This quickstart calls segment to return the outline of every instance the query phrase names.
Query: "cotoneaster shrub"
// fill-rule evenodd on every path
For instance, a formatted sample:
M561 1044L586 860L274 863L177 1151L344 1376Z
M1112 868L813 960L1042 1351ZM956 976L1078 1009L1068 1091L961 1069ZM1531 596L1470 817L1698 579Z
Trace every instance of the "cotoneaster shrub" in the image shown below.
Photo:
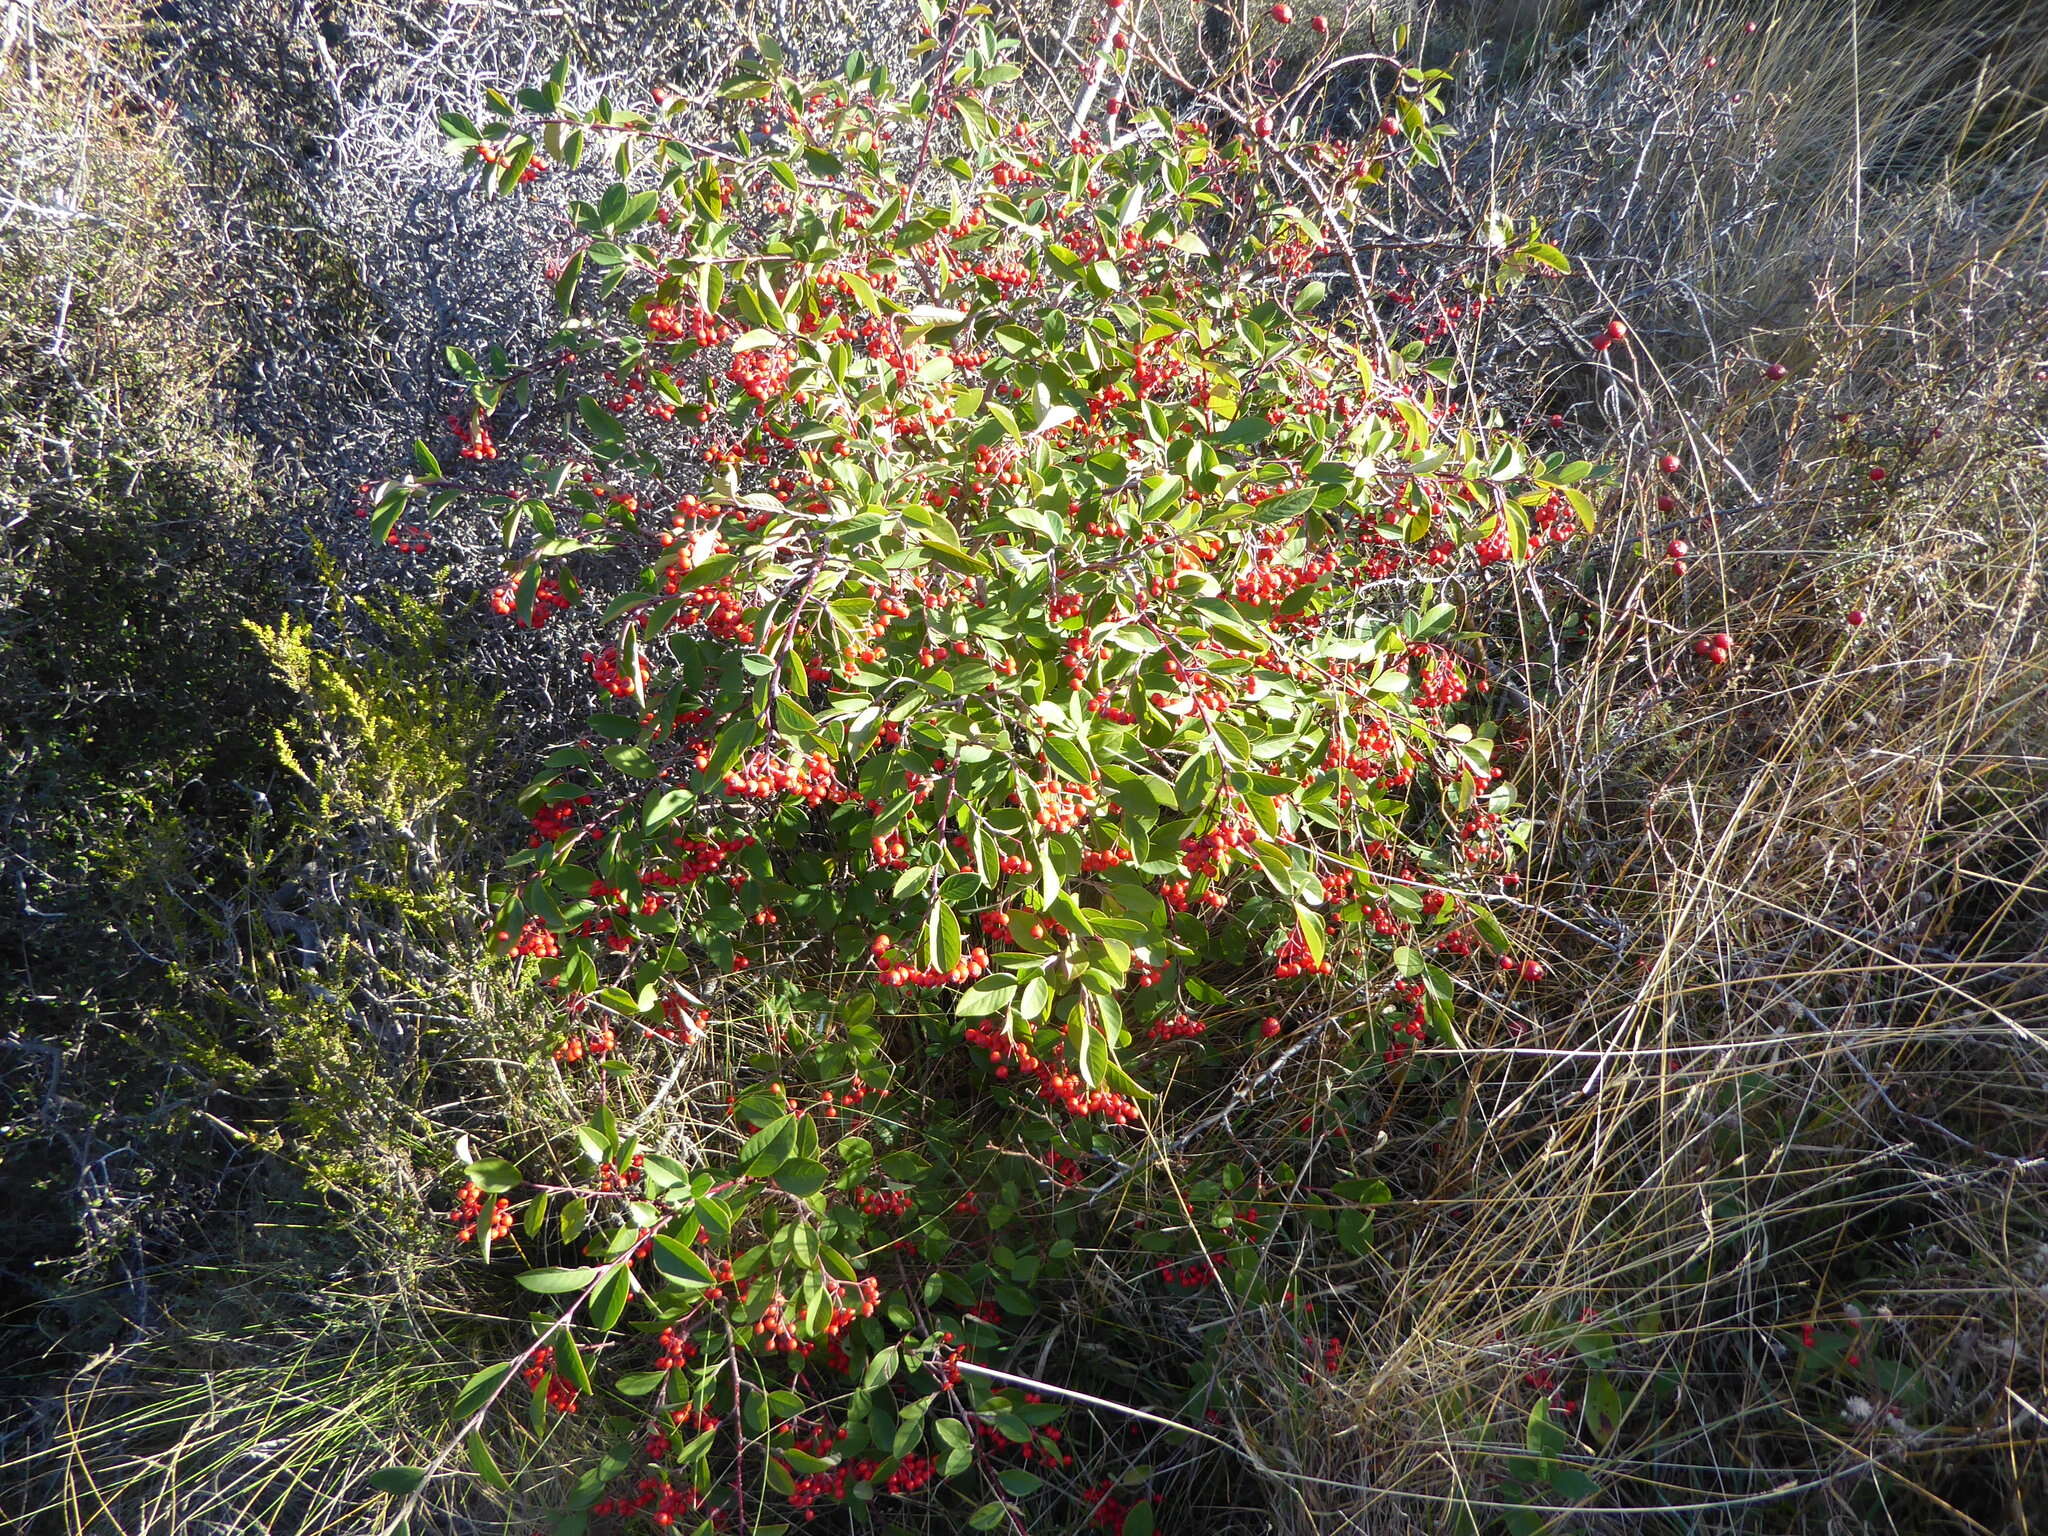
M1189 122L1113 99L1076 133L1006 107L1015 47L975 20L934 18L925 78L903 86L856 56L836 79L799 81L769 44L704 102L572 105L563 74L441 126L499 195L544 174L610 173L551 272L562 325L544 357L450 352L466 391L443 446L367 499L375 537L421 548L437 521L484 512L502 527L507 576L490 603L510 624L585 626L593 707L580 735L548 755L520 803L533 832L496 887L495 948L540 977L563 1011L556 1061L587 1078L588 1121L466 1165L453 1224L536 1303L529 1338L466 1385L441 1459L379 1476L405 1504L454 1464L505 1492L548 1443L590 1446L580 1478L522 1492L556 1509L558 1529L773 1530L844 1503L958 1528L1152 1530L1147 1488L1006 1350L1017 1320L1070 1295L1087 1254L1139 1253L1137 1280L1225 1291L1241 1309L1296 1306L1262 1252L1283 1223L1298 1244L1364 1252L1383 1185L1359 1178L1259 1209L1286 1167L1159 1222L1104 1198L1156 1156L1173 1116L1303 1040L1423 1085L1446 1069L1417 1043L1456 1043L1459 978L1499 967L1535 978L1486 909L1531 834L1485 709L1493 674L1469 595L1590 525L1589 471L1458 412L1450 363L1368 344L1337 249L1386 188L1435 158L1436 74L1400 71L1383 121L1360 142L1300 141L1289 105ZM724 1075L727 1122L706 1135L618 1112L623 1079ZM1564 263L1555 250L1494 220L1469 302Z

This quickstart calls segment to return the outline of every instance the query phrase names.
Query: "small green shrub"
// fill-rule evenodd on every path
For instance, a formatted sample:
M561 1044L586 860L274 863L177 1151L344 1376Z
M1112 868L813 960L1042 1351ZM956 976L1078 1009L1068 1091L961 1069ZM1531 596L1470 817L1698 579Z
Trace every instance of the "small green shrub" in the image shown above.
M575 209L576 238L551 271L563 321L545 357L450 351L466 390L441 453L421 441L413 473L371 492L372 535L414 549L460 507L487 511L502 529L508 574L492 605L521 626L587 623L595 710L521 797L533 835L496 886L496 949L540 974L566 1014L556 1061L589 1077L586 1121L467 1165L453 1220L488 1262L516 1245L537 1310L527 1344L467 1385L443 1456L378 1480L408 1502L458 1453L493 1488L567 1438L591 1446L558 1528L606 1516L754 1529L831 1504L908 1501L975 1529L1016 1528L1041 1508L1136 1536L1154 1505L1007 1350L1018 1323L1121 1266L1121 1283L1210 1291L1322 1333L1267 1250L1365 1252L1384 1185L1363 1178L1300 1189L1290 1168L1184 1167L1163 1208L1126 1202L1178 1106L1238 1091L1291 1051L1327 1049L1350 1075L1428 1084L1443 1071L1415 1043L1457 1041L1460 971L1540 978L1487 911L1530 833L1486 710L1490 640L1465 622L1470 594L1591 525L1590 468L1456 414L1449 363L1361 346L1318 268L1384 186L1435 160L1436 74L1401 73L1383 125L1358 142L1295 141L1286 111L1200 124L1148 109L1071 138L1005 108L1014 47L980 24L951 20L924 82L904 88L856 57L836 79L798 81L768 45L722 85L708 126L681 104L573 106L556 76L442 128L498 192L598 164L617 178ZM1563 258L1499 220L1475 304ZM724 1112L695 1122L648 1081L724 1084ZM497 441L515 407L545 421L514 469ZM1275 191L1306 160L1315 216Z

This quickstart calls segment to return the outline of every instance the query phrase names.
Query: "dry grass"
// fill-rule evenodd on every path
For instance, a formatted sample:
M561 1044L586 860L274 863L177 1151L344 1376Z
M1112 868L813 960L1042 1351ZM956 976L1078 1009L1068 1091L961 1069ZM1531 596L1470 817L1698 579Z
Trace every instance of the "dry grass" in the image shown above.
M1606 556L1519 592L1522 672L1533 681L1528 773L1548 820L1521 932L1551 958L1552 981L1505 997L1463 1062L1466 1113L1396 1136L1365 1163L1408 1197L1382 1227L1382 1263L1343 1281L1366 1291L1347 1376L1304 1392L1293 1340L1240 1339L1233 1366L1267 1385L1246 1426L1270 1461L1351 1489L1297 1487L1292 1526L1313 1531L1443 1530L1457 1508L1484 1526L1503 1502L1568 1508L1569 1492L1503 1493L1503 1456L1521 1452L1546 1348L1567 1396L1581 1399L1596 1354L1630 1410L1611 1435L1570 1414L1564 1459L1590 1473L1585 1529L2029 1531L2048 1519L2043 1370L2048 1180L2048 651L2042 646L2047 492L2040 41L2020 11L1930 6L1890 30L1847 12L1759 7L1753 46L1738 7L1695 23L1681 6L1640 7L1469 109L1487 194L1518 212L1573 207L1559 241L1584 263L1580 282L1473 340L1474 358L1571 414L1592 454L1632 466L1609 509ZM1640 338L1611 365L1555 340L1588 335L1613 312ZM1688 461L1673 513L1656 512L1650 458L1672 448ZM1692 657L1692 638L1726 629L1739 644L1725 672ZM1674 535L1698 550L1682 579L1658 556Z

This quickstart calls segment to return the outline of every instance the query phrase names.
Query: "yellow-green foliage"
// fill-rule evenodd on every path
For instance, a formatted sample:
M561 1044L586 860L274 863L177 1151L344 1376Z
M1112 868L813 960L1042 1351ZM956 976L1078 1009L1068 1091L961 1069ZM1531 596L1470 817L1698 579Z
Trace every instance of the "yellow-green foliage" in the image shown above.
M276 734L280 759L309 785L322 822L337 817L373 820L410 838L435 834L438 819L472 777L491 728L491 698L460 674L443 620L435 605L401 594L377 605L334 592L329 611L336 620L357 619L375 639L347 653L321 645L313 621L283 615L275 626L249 625L276 674L301 703L296 720Z

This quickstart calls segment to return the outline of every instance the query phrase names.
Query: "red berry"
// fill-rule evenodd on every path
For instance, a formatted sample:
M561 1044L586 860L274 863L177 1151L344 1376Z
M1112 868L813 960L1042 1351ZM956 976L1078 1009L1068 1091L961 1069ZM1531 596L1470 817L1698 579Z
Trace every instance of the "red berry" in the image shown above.
M1781 363L1772 363L1764 371L1765 377L1769 380L1774 382L1782 380L1788 376L1788 369Z
M1261 114L1255 121L1253 125L1254 131L1257 136L1263 138L1271 137L1274 132L1274 120L1270 114Z
M1864 623L1867 616L1863 610L1859 608L1850 610L1847 616L1847 623L1851 626L1859 626Z
M1677 475L1682 468L1682 462L1676 454L1667 453L1660 457L1658 464L1659 470L1668 475Z
M1270 14L1275 22L1284 25L1291 24L1296 16L1291 5L1283 3L1273 5L1270 9Z
M1402 131L1400 121L1393 115L1389 115L1382 118L1379 126L1382 133L1390 137L1398 137Z
M1281 1023L1277 1017L1268 1017L1262 1021L1260 1028L1261 1035L1266 1038L1272 1038L1281 1033Z
M1625 323L1617 318L1608 323L1605 333L1609 340L1617 342L1625 339L1629 334L1629 329Z
M1553 413L1548 419L1548 424L1551 429L1556 430L1564 428L1566 424L1566 418L1561 414Z
M1655 499L1656 509L1660 512L1667 513L1675 509L1677 505L1676 499L1668 493L1660 493Z
M1881 467L1873 467L1868 473L1869 480L1873 483L1882 483L1887 477L1887 471Z
M1311 18L1310 25L1313 31L1318 35L1328 35L1329 25L1327 18L1319 15Z
M1675 560L1683 559L1691 552L1689 544L1684 539L1673 539L1667 543L1666 552L1669 557Z

